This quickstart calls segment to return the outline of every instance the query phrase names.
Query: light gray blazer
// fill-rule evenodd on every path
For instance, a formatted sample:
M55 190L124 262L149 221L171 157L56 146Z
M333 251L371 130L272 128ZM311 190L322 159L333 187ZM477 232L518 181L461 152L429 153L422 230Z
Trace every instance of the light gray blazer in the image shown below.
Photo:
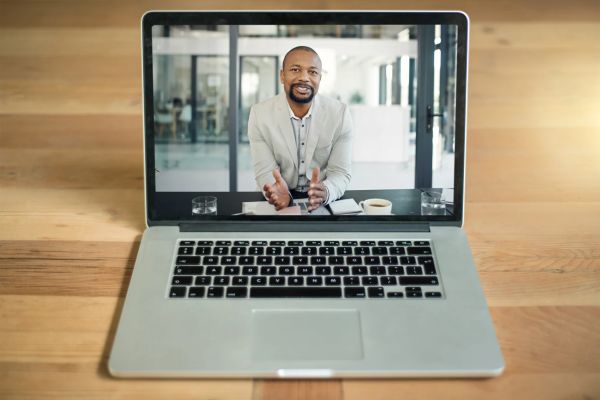
M331 98L316 95L313 102L310 130L308 135L306 151L307 174L309 178L315 165L320 167L320 179L328 189L330 202L342 197L351 180L352 122L348 107L343 103ZM283 92L278 95L255 105L251 108L248 124L248 134L256 181L261 191L265 183L274 184L272 171L278 167L289 188L294 189L298 183L298 152L286 97Z

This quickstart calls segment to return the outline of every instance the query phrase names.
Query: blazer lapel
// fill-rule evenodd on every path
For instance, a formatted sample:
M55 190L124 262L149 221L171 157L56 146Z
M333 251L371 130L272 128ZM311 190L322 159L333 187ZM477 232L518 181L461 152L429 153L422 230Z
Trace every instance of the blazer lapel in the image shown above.
M289 111L285 94L279 94L280 100L276 111L276 115L278 126L284 141L296 168L298 168L298 164L297 147L293 129L291 124Z

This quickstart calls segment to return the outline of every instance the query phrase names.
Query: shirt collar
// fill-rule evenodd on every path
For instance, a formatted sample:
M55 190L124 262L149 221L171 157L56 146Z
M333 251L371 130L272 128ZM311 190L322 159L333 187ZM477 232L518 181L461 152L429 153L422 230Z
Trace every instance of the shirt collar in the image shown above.
M286 103L288 107L289 112L292 119L301 120L305 120L311 116L313 108L315 102L314 98L309 109L306 115L302 118L296 117L293 111L287 102L287 98L286 100Z

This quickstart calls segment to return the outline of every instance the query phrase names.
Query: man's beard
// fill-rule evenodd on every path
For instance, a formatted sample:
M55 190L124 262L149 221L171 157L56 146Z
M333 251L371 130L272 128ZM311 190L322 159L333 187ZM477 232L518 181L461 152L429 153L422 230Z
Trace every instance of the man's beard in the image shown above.
M297 103L304 104L310 103L313 99L314 97L314 89L311 87L307 85L299 84L294 84L290 86L290 87L288 95L291 100ZM302 86L309 87L310 89L310 94L308 97L302 98L297 97L294 93L294 88L297 86Z

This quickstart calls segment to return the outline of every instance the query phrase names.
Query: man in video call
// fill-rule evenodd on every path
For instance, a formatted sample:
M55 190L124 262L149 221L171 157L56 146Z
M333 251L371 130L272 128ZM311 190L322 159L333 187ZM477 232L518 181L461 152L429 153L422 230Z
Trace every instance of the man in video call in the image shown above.
M248 134L256 181L268 202L278 210L292 205L294 198L309 198L308 210L311 211L342 197L351 179L352 123L348 107L335 99L317 95L322 75L322 64L319 56L311 47L299 46L290 50L284 57L280 77L284 90L279 95L254 105L251 109L248 124Z

